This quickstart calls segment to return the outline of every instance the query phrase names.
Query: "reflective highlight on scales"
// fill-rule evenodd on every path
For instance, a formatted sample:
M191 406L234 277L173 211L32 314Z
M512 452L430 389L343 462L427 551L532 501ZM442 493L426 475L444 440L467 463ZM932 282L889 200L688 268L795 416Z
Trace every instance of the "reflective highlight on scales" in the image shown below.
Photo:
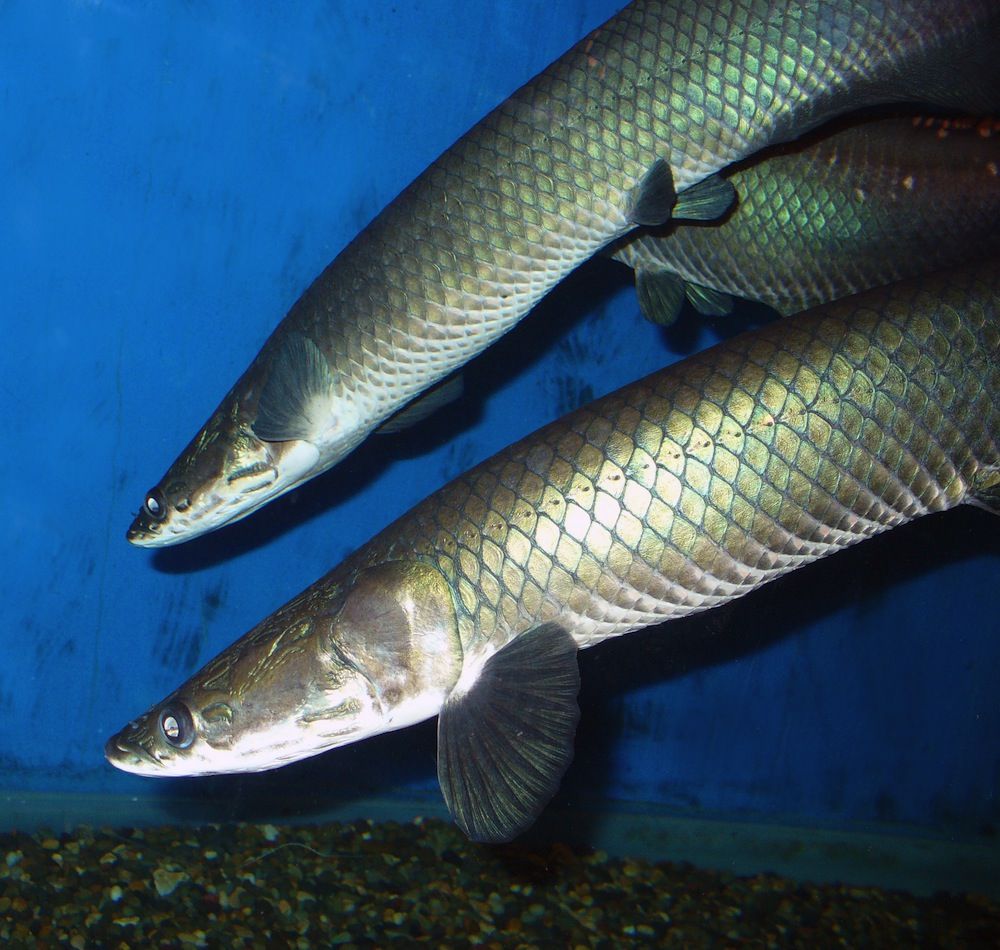
M726 603L789 571L920 516L966 503L1000 511L1000 281L996 262L877 289L741 335L620 390L538 431L442 488L226 650L171 695L107 742L106 755L117 767L147 775L185 775L265 769L438 714L438 774L445 800L459 825L476 840L506 840L528 827L555 791L572 755L578 681L576 650L648 625Z
M1000 33L1000 6L993 0L830 0L790 3L785 0L634 0L479 122L397 197L323 272L296 303L234 386L151 492L126 536L141 547L177 544L242 517L336 464L378 427L512 328L554 285L600 249L637 227L682 219L715 220L733 204L732 187L717 174L731 164L846 111L891 101L928 102L951 109L987 111L1000 103L995 37Z

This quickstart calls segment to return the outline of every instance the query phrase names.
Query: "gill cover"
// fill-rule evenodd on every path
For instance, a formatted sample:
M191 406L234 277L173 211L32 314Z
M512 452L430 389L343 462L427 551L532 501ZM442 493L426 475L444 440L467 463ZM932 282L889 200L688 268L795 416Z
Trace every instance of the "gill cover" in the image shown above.
M462 650L451 589L440 571L431 565L414 561L389 561L359 571L330 627L330 649L366 677L387 717L386 728L396 728L431 717L438 711L445 696L459 678L462 664ZM429 706L425 714L415 714Z

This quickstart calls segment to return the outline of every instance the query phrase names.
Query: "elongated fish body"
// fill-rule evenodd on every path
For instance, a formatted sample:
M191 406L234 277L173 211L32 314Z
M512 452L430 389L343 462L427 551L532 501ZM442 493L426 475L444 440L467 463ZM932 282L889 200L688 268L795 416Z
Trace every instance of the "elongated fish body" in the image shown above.
M875 290L739 336L600 399L527 437L435 492L327 575L237 641L166 699L108 741L105 754L119 768L153 776L260 770L439 714L438 772L446 801L462 829L478 840L505 840L528 826L554 792L571 756L578 684L576 651L617 635L728 602L798 567L925 514L969 502L1000 511L1000 266L991 264Z
M1000 6L993 0L801 0L636 0L504 102L440 157L348 246L301 297L212 416L152 491L128 533L129 540L148 547L176 543L235 520L333 465L388 417L505 333L558 281L601 247L640 224L658 224L677 217L717 217L731 202L731 192L714 175L729 164L848 109L896 99L930 100L959 108L988 109L1000 88L994 39L1000 30Z
M638 232L623 239L613 255L635 270L640 302L649 319L666 324L674 321L687 292L696 308L712 316L729 312L732 294L766 303L785 315L872 288L1000 253L1000 126L995 122L896 118L859 123L827 136L822 130L806 139L757 156L724 173L737 192L738 204L724 222L708 227L679 225L662 234Z

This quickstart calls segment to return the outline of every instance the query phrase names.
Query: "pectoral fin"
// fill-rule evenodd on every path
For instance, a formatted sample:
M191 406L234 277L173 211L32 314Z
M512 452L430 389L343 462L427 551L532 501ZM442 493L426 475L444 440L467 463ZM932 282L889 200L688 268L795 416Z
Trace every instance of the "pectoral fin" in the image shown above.
M315 442L331 427L331 409L335 400L332 374L326 357L313 341L299 333L291 333L284 341L272 359L269 368L269 374L258 403L257 417L252 426L255 435L265 441L283 442L298 439Z
M549 623L531 629L489 658L471 683L464 686L462 677L440 713L438 727L438 776L444 799L456 823L472 840L487 842L509 841L531 824L556 791L572 757L573 739L579 715L576 699L580 683L574 639L561 626Z

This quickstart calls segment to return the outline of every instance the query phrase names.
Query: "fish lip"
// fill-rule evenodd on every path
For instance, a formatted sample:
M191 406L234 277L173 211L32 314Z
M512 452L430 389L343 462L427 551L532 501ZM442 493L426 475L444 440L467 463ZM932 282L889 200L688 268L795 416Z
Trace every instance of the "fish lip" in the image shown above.
M144 529L137 519L126 531L126 540L131 543L140 546L147 546L153 538L152 533Z
M106 741L104 749L105 757L110 764L127 771L138 771L134 766L151 765L161 769L165 766L160 759L143 747L140 743L126 739L120 732Z
M165 543L161 532L161 523L155 522L146 515L144 511L140 511L134 518L125 535L127 541L138 546L154 546Z
M154 533L143 530L141 526L134 525L127 530L125 537L128 542L138 547L148 548L163 547L168 546L173 543L170 539Z

